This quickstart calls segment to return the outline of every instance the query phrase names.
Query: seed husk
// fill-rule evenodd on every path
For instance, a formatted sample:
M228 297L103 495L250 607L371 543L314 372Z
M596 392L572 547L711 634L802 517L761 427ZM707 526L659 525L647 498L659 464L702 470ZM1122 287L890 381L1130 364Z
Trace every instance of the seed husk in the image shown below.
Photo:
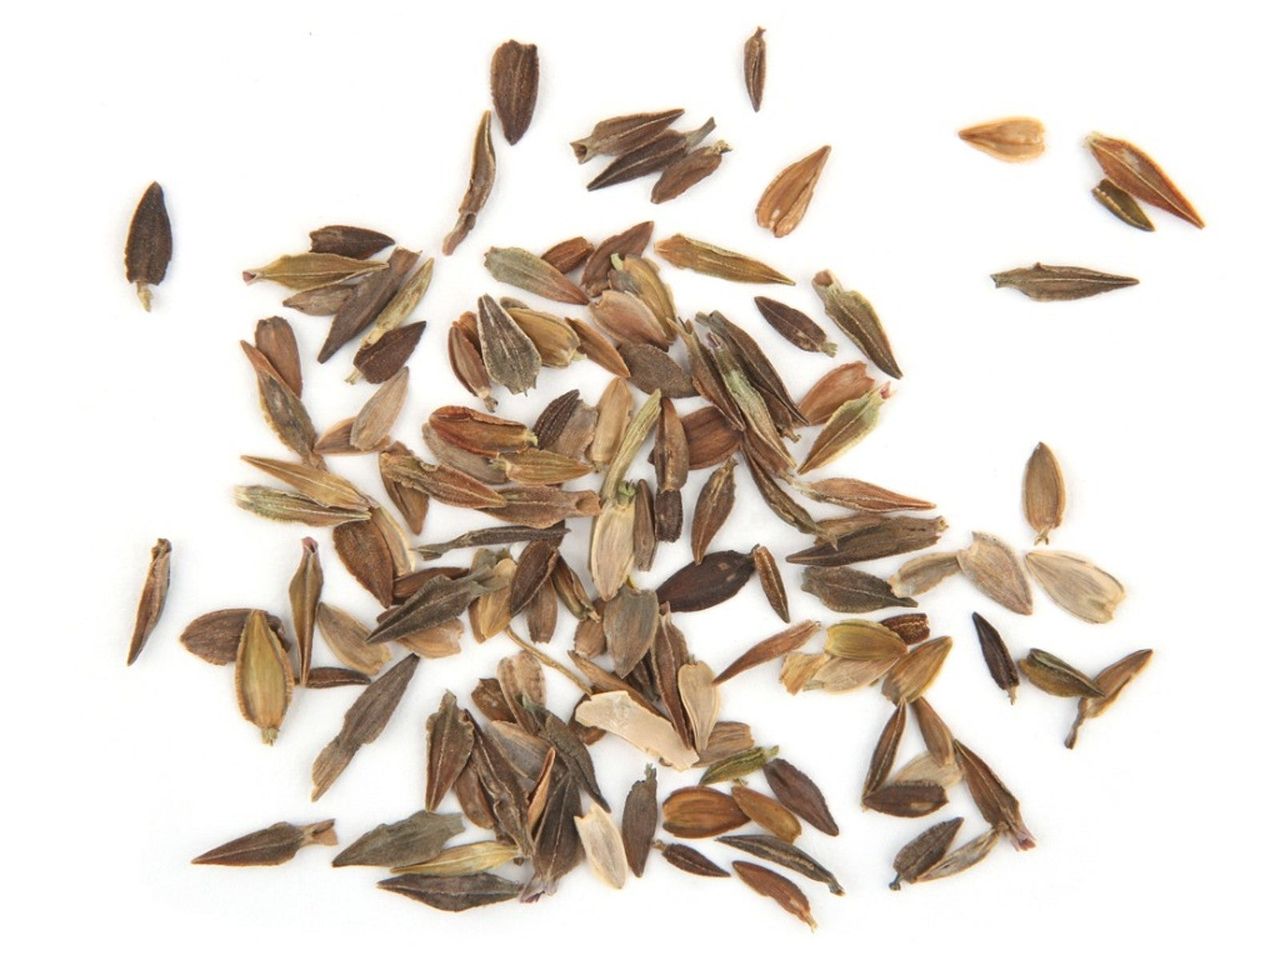
M785 586L775 559L770 551L758 544L751 552L755 572L768 602L773 610L784 623L790 623L789 604Z
M474 600L483 595L497 591L506 585L502 578L487 569L454 579L438 577L428 581L410 598L385 614L367 640L371 644L395 641L443 624L461 615Z
M275 316L259 320L255 327L254 345L268 361L276 373L296 396L300 397L302 390L301 360L295 335L289 323L281 317Z
M1027 467L1022 476L1022 512L1036 535L1036 543L1049 543L1049 531L1055 530L1062 525L1062 516L1067 507L1067 486L1062 477L1062 469L1052 451L1042 443L1038 443L1027 461Z
M893 862L896 876L889 886L894 891L900 890L902 882L915 883L920 876L940 861L946 854L963 823L963 817L957 817L936 824L928 828L903 847L896 855Z
M794 625L755 644L738 657L715 678L715 682L719 684L747 670L785 655L799 648L820 628L820 624L812 619Z
M837 366L817 380L797 405L809 425L823 425L830 419L831 415L845 403L861 398L876 388L875 380L867 375L866 362L858 361Z
M470 715L457 707L456 699L451 692L446 691L441 700L439 708L428 719L426 728L428 741L425 804L427 810L434 811L453 787L469 760L474 742L474 730Z
M601 488L601 497L606 500L615 496L639 450L657 424L661 411L662 393L655 390L636 412L623 431L606 469Z
M808 899L800 889L791 881L768 869L746 861L732 861L732 867L738 877L755 892L773 900L789 913L803 921L813 930L817 930L817 923L812 916Z
M1108 178L1118 186L1136 198L1173 214L1202 229L1204 222L1189 202L1158 165L1144 152L1129 142L1093 132L1086 140L1086 144Z
M137 609L134 628L127 656L127 666L136 660L163 613L169 585L172 545L167 539L159 538L151 551L151 557Z
M797 659L790 664L790 671L784 663L783 682L789 692L820 690L830 693L842 693L864 688L880 679L894 663L894 659L870 660L854 660L823 654L805 655L806 659ZM797 658L802 655L792 654L787 659Z
M954 766L953 736L945 723L925 698L919 697L911 702L912 711L923 740L930 755L940 767Z
M1101 715L1111 706L1133 678L1146 667L1153 653L1151 649L1143 649L1127 655L1104 669L1093 678L1093 684L1102 691L1103 696L1081 698L1077 708L1077 715L1065 741L1068 750L1074 748L1080 728L1086 720Z
M754 302L761 315L772 328L791 343L802 350L809 352L820 352L833 357L837 350L837 345L827 337L822 328L803 312L771 298L759 296L754 298Z
M491 60L490 83L492 100L507 142L512 145L516 144L528 129L537 100L539 73L537 46L533 44L523 44L515 40L508 40L496 49Z
M989 534L974 532L971 546L957 553L957 560L963 573L976 588L989 598L1015 613L1030 615L1033 607L1029 583L1015 554L1004 542Z
M882 691L890 701L899 704L908 703L921 697L936 678L952 646L952 638L944 636L913 646L909 652L898 660L885 676Z
M1051 653L1033 647L1026 657L1017 662L1021 672L1036 687L1055 696L1068 697L1101 697L1105 694L1087 675Z
M492 379L506 387L513 393L525 393L536 385L541 358L533 342L514 321L508 312L488 294L479 298L477 312L481 353L485 367Z
M521 893L522 887L518 884L489 872L459 877L397 876L379 881L379 888L398 893L437 909L457 912L514 899Z
M312 767L313 801L324 794L347 766L361 746L371 742L379 736L400 701L419 662L418 656L411 653L363 690L344 715L343 725L336 737L319 753Z
M507 283L542 297L564 303L584 305L590 301L585 293L571 280L541 257L526 250L513 247L492 247L485 253L484 264L491 275L500 282Z
M236 657L235 682L238 705L244 718L260 729L263 742L270 745L274 743L291 700L294 684L292 668L278 636L270 627L263 611L253 610L246 618Z
M835 567L914 551L932 546L947 528L945 519L938 517L891 516L876 514L866 514L853 517L843 532L831 542L820 542L814 546L787 556L788 562L816 566ZM831 541L831 535L819 527L819 535L822 540ZM891 579L889 584L897 589Z
M906 561L888 581L895 592L904 595L914 597L926 592L961 570L954 551L929 553Z
M703 126L695 130L684 132L665 130L652 139L619 155L586 185L588 190L595 190L636 179L662 170L681 157L707 137L715 128L714 118L709 118Z
M1133 196L1105 177L1091 191L1095 199L1116 218L1128 225L1147 232L1154 231L1154 226Z
M1001 835L1001 831L992 828L958 848L916 878L915 882L926 882L952 876L965 871L983 860L995 846Z
M327 225L310 232L310 251L314 253L328 253L356 259L366 259L378 252L394 244L394 240L383 233L370 229L347 225Z
M388 434L403 407L407 395L409 371L407 367L402 367L399 371L379 387L357 414L352 424L351 435L352 445L361 450L374 450Z
M691 548L695 563L702 563L711 540L723 525L733 508L735 497L734 470L737 462L730 457L707 480L699 494L696 504L692 523Z
M594 245L584 237L578 236L560 242L550 248L542 254L542 258L562 273L567 275L585 263L595 249Z
M360 285L334 314L329 331L318 355L319 362L324 363L343 346L376 320L391 301L402 283L418 261L419 253L397 248L388 259L387 268Z
M677 197L715 172L721 164L723 154L731 151L731 147L722 139L712 144L692 151L677 159L666 167L652 189L650 198L652 203L659 204Z
M499 841L478 841L445 848L429 860L393 868L393 874L433 877L459 877L475 875L510 862L522 852L515 844Z
M382 645L372 645L366 642L370 632L367 627L345 611L324 603L318 603L316 611L316 625L330 650L343 664L368 676L375 676L391 657L390 649Z
M611 818L598 803L593 803L586 815L574 818L578 833L588 861L596 875L603 881L616 889L623 889L627 875L627 860L621 832Z
M680 788L672 793L662 804L663 829L675 836L686 839L711 837L737 828L747 823L748 819L730 796L706 786Z
M448 840L464 830L461 814L438 814L426 811L419 811L406 818L392 823L384 823L368 831L338 854L333 861L333 867L357 865L395 868L430 860L439 854Z
M183 631L179 638L180 643L190 652L209 663L220 666L230 664L235 661L246 621L253 611L247 608L230 608L206 613L192 620ZM279 618L264 612L268 625L281 639L282 646L289 649L283 637L283 625Z
M684 844L667 844L661 841L655 841L654 846L670 864L683 871L697 876L710 877L730 877L730 873L724 870L694 848Z
M1006 162L1023 162L1034 159L1044 152L1044 127L1039 120L1028 117L1012 117L971 126L959 131L960 138L981 151Z
M766 74L766 44L764 38L764 28L758 26L753 35L749 37L744 46L744 77L749 99L755 112L759 112L763 96Z
M824 567L806 566L802 578L802 589L816 597L831 610L842 613L864 613L891 607L914 607L918 604L913 598L897 596L888 582L872 575L845 567Z
M561 877L577 866L584 854L574 821L581 811L581 803L577 784L570 777L561 777L550 790L544 812L537 828L533 858L535 877L526 887L523 897L531 898L541 893L553 893Z
M635 487L623 483L616 497L605 501L599 514L593 521L589 551L589 573L602 600L610 601L627 580L636 561L636 506Z
M268 424L283 444L312 466L322 467L323 463L314 451L318 435L302 402L275 370L266 356L245 341L241 341L241 346L255 371L261 409Z
M579 391L575 389L561 395L548 404L533 424L532 431L543 450L578 459L583 457L594 436L597 420L597 410L581 400Z
M612 337L622 341L642 342L664 350L674 338L670 336L647 303L634 293L610 289L603 292L590 306L591 315L595 323Z
M893 774L891 782L895 784L924 781L936 783L946 789L960 782L961 774L958 764L954 761L954 748L951 763L941 763L927 750L914 757Z
M677 108L654 112L624 115L599 121L588 136L574 141L570 144L579 164L599 155L613 156L623 154L655 139L685 112Z
M822 832L832 836L839 835L839 828L832 817L822 793L809 777L789 762L782 759L773 759L764 766L763 771L770 788L779 801L798 816Z
M754 747L754 739L749 725L741 722L721 720L715 725L706 748L700 755L697 766L705 768L736 755L740 755ZM765 761L775 755L776 748L765 749Z
M657 590L659 603L668 604L672 612L688 612L706 609L722 603L736 595L753 575L754 563L750 554L729 550L708 553L701 563L691 563L672 574Z
M1112 619L1116 609L1125 596L1125 590L1116 578L1082 557L1057 551L1033 551L1026 554L1027 568L1054 602L1071 614L1089 623L1105 623Z
M1031 849L1035 846L1035 840L1022 821L1019 802L1016 798L983 760L957 740L953 744L958 764L971 797L985 820L996 830L1005 834L1014 846L1023 851Z
M475 509L501 507L508 502L504 492L497 491L462 471L449 466L429 464L410 453L389 453L380 463L384 474L399 484L420 492L432 499L449 505Z
M618 351L627 366L632 384L645 393L661 392L666 398L685 398L696 396L697 392L689 375L667 352L652 344L625 341L618 345Z
M866 620L845 620L827 627L827 637L824 649L827 654L844 659L877 661L882 660L895 660L907 654L907 646L898 634L882 624Z
M317 552L319 544L308 536L302 540L302 556L288 590L295 635L298 643L299 661L299 682L304 686L309 685L312 649L320 595L324 579Z
M136 207L128 232L125 253L126 281L135 284L138 297L145 310L149 311L151 304L151 287L163 282L172 254L172 233L162 187L156 182L151 182Z
M747 283L772 283L795 285L793 281L773 268L742 254L677 234L655 243L655 251L664 259L675 267L685 269L731 281Z
M817 183L830 153L830 146L823 146L814 152L783 169L766 188L756 208L756 218L758 225L772 231L775 237L784 237L793 231L805 215Z
M1014 269L990 275L997 288L1010 287L1035 301L1065 301L1085 298L1138 284L1137 278L1110 274L1084 267L1042 264L1038 262L1031 267Z
M451 254L473 229L478 215L491 193L496 173L496 160L491 137L491 113L485 110L474 138L468 187L458 209L458 218L453 229L442 242L442 250L446 256Z
M532 341L544 366L565 368L581 356L581 341L567 319L553 314L515 305L519 302L503 298L503 303L515 323Z
M826 313L875 365L891 377L899 380L903 374L895 359L888 339L881 322L869 301L859 293L842 287L831 272L824 270L815 275L811 283L823 302Z
M714 680L714 675L709 666L701 661L682 665L678 671L678 687L680 699L687 717L694 747L700 754L706 747L712 730L718 719L721 703L720 692Z
M864 782L862 793L864 799L884 785L895 763L898 747L906 726L907 709L905 703L899 703L885 725L875 746Z
M580 703L574 712L575 719L585 726L599 728L619 736L679 771L688 770L698 759L697 754L685 745L670 722L638 703L631 694L623 690L613 690L593 695Z
M638 877L642 877L658 823L658 808L656 796L656 771L652 765L647 765L644 778L635 782L629 790L624 807L622 822L622 838L627 862L633 874Z
M608 286L616 291L632 293L648 307L670 341L674 341L677 330L677 312L671 291L662 278L657 263L638 254L615 254L611 258L612 269L608 273Z
M933 782L922 782L902 781L888 784L864 796L862 802L865 807L890 816L912 818L927 816L948 803L944 788Z
M309 845L336 845L337 837L333 830L334 820L330 819L299 827L286 822L280 822L218 846L193 859L191 863L233 866L271 866L290 861L302 847Z
M630 389L625 379L617 377L606 386L597 405L598 413L596 428L590 448L590 458L598 470L604 470L614 459L631 419L632 409L632 398Z
M468 324L458 321L451 325L447 343L450 365L457 379L469 393L483 401L487 409L493 410L498 402L491 396L491 383L488 372L484 365L478 337L478 322L472 313L462 315L471 318L477 332L473 334L468 331Z
M974 611L972 618L978 637L982 654L990 675L998 687L1007 693L1011 704L1015 702L1019 680L1015 666L1006 644L998 631L981 615Z

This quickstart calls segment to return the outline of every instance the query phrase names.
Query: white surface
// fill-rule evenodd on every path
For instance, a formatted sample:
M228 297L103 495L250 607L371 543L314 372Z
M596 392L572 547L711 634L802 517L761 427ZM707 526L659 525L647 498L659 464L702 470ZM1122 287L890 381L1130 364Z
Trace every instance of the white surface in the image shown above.
M1274 695L1273 560L1274 155L1273 59L1248 5L1143 12L1112 3L887 5L557 4L433 4L25 7L5 30L0 66L6 97L5 208L8 609L3 812L7 936L16 956L50 956L85 947L140 956L336 956L597 950L624 957L709 948L740 957L801 947L815 956L988 955L994 944L1050 957L1246 947L1263 927L1275 849L1269 806L1275 779L1263 705ZM682 313L717 307L759 335L798 392L828 363L790 348L760 322L749 299L762 291L822 316L807 279L823 267L876 303L906 374L877 431L837 471L934 499L951 524L944 546L962 547L975 527L1029 546L1018 503L1022 462L1039 439L1065 463L1071 506L1052 547L1084 552L1123 579L1130 596L1111 626L1076 623L1039 593L1033 619L1011 616L955 580L922 605L957 645L930 701L1015 789L1040 846L1023 855L1004 845L969 876L890 894L892 854L923 825L858 811L853 799L887 706L878 693L786 696L768 667L732 682L724 709L817 778L844 829L835 840L807 828L801 844L832 866L850 891L842 900L803 880L821 927L816 936L739 885L683 876L655 857L645 878L614 894L581 869L547 902L448 916L374 889L378 870L330 870L326 851L307 849L287 868L237 871L187 865L202 850L273 820L336 817L343 842L421 803L423 721L448 685L461 696L512 647L499 638L454 660L424 663L385 735L363 751L320 804L308 803L309 764L336 729L354 691L304 692L270 750L236 711L230 675L183 652L175 637L192 616L221 606L261 605L282 613L302 528L274 526L235 509L230 486L260 480L238 454L283 455L262 421L238 340L279 307L280 288L242 285L238 271L305 246L307 230L332 221L366 224L435 255L460 197L493 47L510 36L539 44L543 76L532 128L515 149L497 139L499 182L472 238L437 267L399 436L419 448L418 425L436 404L466 401L443 360L447 324L493 285L479 263L490 244L543 248L579 232L595 239L642 219L759 256L798 279L796 289L742 287L666 269ZM713 113L733 149L714 178L662 209L648 204L649 181L589 194L566 145L602 116L683 104L688 126ZM1073 707L1026 687L1012 709L986 676L968 618L984 610L1019 655L1034 644L1094 670L1137 647L1156 647L1155 661L1108 716L1088 724L1074 753L1061 748ZM1099 175L1079 142L1093 128L1133 140L1161 161L1208 221L1202 232L1157 212L1151 236L1121 226L1088 196ZM120 267L124 233L136 198L153 177L166 187L176 256L150 316L141 311ZM1141 286L1081 303L1040 304L992 287L987 274L1041 260L1137 275ZM824 142L834 150L806 221L781 242L753 225L752 207L773 174ZM777 625L754 584L721 609L678 618L694 651L718 669ZM163 622L135 668L122 664L147 549L159 534L175 542L173 587ZM1025 166L1004 165L960 143L957 127L1025 111L1048 124L1048 153ZM738 508L717 547L767 543L780 557L805 541L766 512L741 469ZM307 365L305 399L321 426L354 411L370 389L343 385L350 348L323 368ZM586 362L545 375L527 402L503 398L500 412L526 418L571 385L594 398L606 379ZM769 77L762 113L753 115L741 85L741 44L759 22L768 27ZM617 809L644 761L625 745L595 747L602 785ZM321 533L327 597L371 619L375 605L347 576ZM433 506L427 539L441 540L468 526L468 517ZM327 321L291 316L307 355L319 347ZM649 585L687 560L685 545L663 545ZM794 617L825 616L786 569ZM376 491L371 462L333 465ZM952 793L970 836L981 823L960 788ZM662 795L692 778L662 772ZM714 842L697 843L721 863L732 858ZM858 354L840 335L840 362Z

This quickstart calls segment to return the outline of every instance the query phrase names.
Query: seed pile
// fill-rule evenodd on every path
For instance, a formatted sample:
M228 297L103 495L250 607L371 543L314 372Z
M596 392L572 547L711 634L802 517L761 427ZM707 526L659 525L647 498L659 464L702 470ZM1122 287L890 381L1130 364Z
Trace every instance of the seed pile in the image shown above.
M404 819L374 827L337 853L333 866L379 866L391 874L378 885L444 911L543 897L583 861L610 887L643 875L652 849L674 867L705 878L736 878L813 927L809 896L781 870L844 895L838 878L799 846L805 826L834 837L849 801L830 803L814 780L744 723L723 716L735 676L772 663L787 691L845 692L878 684L891 712L872 748L860 798L863 809L894 817L930 817L962 783L987 826L957 847L961 817L933 823L894 857L892 888L953 876L981 862L1003 837L1021 851L1036 845L1016 798L982 757L959 740L925 697L958 642L933 634L919 598L950 576L964 577L992 607L972 614L977 639L959 644L984 660L995 684L1014 703L1020 681L1078 704L1066 745L1074 747L1081 724L1105 712L1152 656L1142 649L1093 674L1038 648L1015 660L991 618L995 607L1030 616L1037 586L1056 604L1088 624L1109 622L1125 595L1120 582L1088 559L1045 546L1066 517L1067 487L1055 453L1039 443L1026 463L1021 500L1034 549L1022 551L982 531L963 550L933 551L948 526L930 501L849 477L806 477L834 463L875 429L902 369L873 304L822 268L811 277L817 305L864 359L837 364L797 400L764 348L741 326L717 311L682 317L649 249L669 265L740 283L795 285L763 261L679 233L655 241L649 220L598 241L573 236L542 252L495 246L482 259L494 282L581 312L577 317L486 292L448 329L447 352L459 384L483 407L449 404L431 410L421 428L426 458L392 436L406 402L410 360L427 324L412 317L430 288L435 262L371 229L336 224L312 231L310 249L243 272L244 280L288 287L287 308L331 322L318 362L325 363L358 339L348 380L377 386L353 416L318 430L304 404L304 368L290 322L278 316L261 320L244 349L266 420L292 458L244 456L245 463L277 483L236 488L240 507L271 520L330 530L331 551L307 535L287 586L288 620L258 608L213 610L185 626L179 641L200 659L233 667L241 714L272 744L301 690L359 686L338 731L313 761L313 799L318 801L395 714L422 660L457 655L466 643L502 638L515 649L470 691L470 708L447 690L426 722L425 797ZM729 149L723 141L701 147L716 125L674 130L684 111L670 109L603 119L570 146L579 164L604 158L589 191L651 175L654 204L673 199L715 173ZM1106 176L1093 195L1127 225L1152 230L1139 201L1203 227L1194 209L1151 159L1129 143L1095 134L1086 141ZM677 615L727 603L754 580L783 626L718 671L698 656ZM504 140L515 146L535 119L539 77L537 47L508 40L492 56L491 95ZM126 242L126 273L148 310L173 248L162 190L153 183L139 205ZM755 214L762 229L783 238L801 223L831 156L826 145L786 166L762 192ZM195 864L279 865L310 844L337 845L333 820L298 826L280 822L214 848ZM675 773L697 771L662 799L650 762L616 811L599 785L589 746L611 734ZM729 543L740 463L774 516L814 541L780 562L764 544ZM574 389L550 400L532 425L497 415L502 396L535 390L541 369L594 362L614 377L593 404ZM992 276L1036 301L1078 299L1138 282L1091 268L1037 264ZM471 174L442 253L457 251L485 210L498 167L488 111L475 132ZM1031 161L1045 150L1040 121L1014 117L961 130L964 141L1003 161ZM795 303L756 296L761 319L796 348L834 358L843 345ZM153 550L127 658L133 664L163 615L172 549L162 538ZM383 608L372 625L323 600L328 552ZM431 501L487 515L475 529L447 542L422 542ZM744 83L754 111L764 104L765 42L760 29L744 44ZM658 549L681 539L690 502L689 563L658 585L646 579ZM376 456L385 497L359 489L330 465L343 456ZM848 620L791 622L788 581ZM559 673L582 692L566 717L547 708L546 669ZM588 538L588 568L575 571L559 548L576 531ZM927 750L899 763L899 744L913 722ZM855 564L911 554L887 580ZM564 613L575 623L570 650L551 645ZM455 843L470 823L487 839ZM317 635L336 664L318 664Z

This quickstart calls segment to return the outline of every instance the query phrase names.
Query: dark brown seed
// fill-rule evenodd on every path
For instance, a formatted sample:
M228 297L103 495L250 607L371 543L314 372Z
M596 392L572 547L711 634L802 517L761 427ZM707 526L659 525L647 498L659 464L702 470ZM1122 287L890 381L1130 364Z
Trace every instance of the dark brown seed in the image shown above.
M340 348L358 335L373 322L395 295L401 284L416 264L420 254L398 247L388 259L386 269L379 272L357 288L351 297L346 300L334 315L327 337L318 355L318 361L324 363L334 355Z
M731 875L692 847L682 844L667 844L659 841L654 844L668 863L685 872L702 877L727 877Z
M834 543L823 543L787 556L788 562L811 566L838 567L853 563L911 552L929 547L936 543L948 526L940 516L926 518L901 516L866 515L856 519L856 527L840 536Z
M1015 702L1019 678L1012 658L1005 643L997 630L984 618L974 611L972 618L978 637L982 654L992 679L1000 689L1006 692L1011 703Z
M635 569L647 571L651 568L656 553L657 541L656 521L654 499L648 482L642 479L635 484L634 516L632 538Z
M810 352L821 352L829 356L834 356L838 346L826 336L825 331L809 317L802 312L778 301L759 295L753 300L760 313L773 329L798 348Z
M678 108L648 113L630 114L598 121L589 136L570 143L579 164L599 155L616 156L637 148L661 135L684 111Z
M705 786L680 788L669 795L662 805L663 828L672 835L683 838L701 838L714 836L737 828L747 823L748 819L729 795Z
M668 604L673 612L688 612L706 609L722 603L736 595L748 581L755 569L751 554L728 550L709 553L701 563L690 563L673 574L656 590L659 603Z
M839 835L839 828L832 817L824 797L815 783L805 774L786 760L775 759L764 765L763 772L770 788L779 801L794 813L824 833L834 836Z
M343 524L333 528L333 539L335 550L345 566L355 579L363 586L386 608L394 602L394 582L396 575L395 565L391 551L378 525L371 520Z
M879 621L882 625L894 631L909 646L922 642L930 638L930 626L927 614L921 613L910 613L890 617Z
M625 803L622 820L622 838L627 861L634 875L642 877L658 823L656 772L652 765L647 765L644 779L635 782L628 793Z
M897 853L893 862L896 876L889 886L893 891L901 890L901 882L914 883L918 877L941 860L946 854L963 823L963 817L957 817L931 826L912 840Z
M368 643L383 643L398 640L445 623L463 614L473 600L507 586L506 582L491 571L483 570L455 579L437 577L428 581L411 597L402 604L386 613L368 639Z
M830 892L841 896L845 892L833 874L809 855L791 843L773 836L756 834L722 836L715 839L729 846L794 871L808 878L827 885Z
M451 789L469 760L474 740L474 732L470 715L458 709L454 695L446 691L436 712L429 717L427 723L428 750L427 755L427 778L425 805L427 810L434 811Z
M354 358L354 365L364 378L374 384L381 384L388 380L403 367L416 348L426 327L426 321L420 321L390 330L374 343L360 347Z
M615 665L615 672L620 676L627 676L652 647L658 626L659 600L652 590L640 590L624 585L613 598L606 602L603 615L603 626L608 649Z
M1030 298L1039 301L1063 301L1080 299L1138 284L1137 278L1108 274L1087 268L1036 263L1031 268L1020 268L990 275L997 288L1010 287Z
M569 725L540 705L535 705L534 709L541 723L536 733L555 748L558 760L562 763L576 783L607 813L611 809L599 786L590 753Z
M642 256L652 236L654 225L652 221L646 221L637 224L620 233L606 239L599 244L584 265L580 286L591 296L596 297L608 287L609 275L613 267L613 257Z
M496 173L496 162L491 135L490 112L485 110L474 138L470 176L467 190L458 208L459 215L453 230L447 235L442 244L443 253L449 256L474 228L478 214L485 204L491 193Z
M262 830L256 831L208 851L195 858L191 863L235 866L264 866L277 865L291 860L302 847L313 844L336 845L337 838L333 830L334 821L331 819L300 827L282 821Z
M276 316L259 320L255 328L254 342L256 347L268 361L279 376L295 395L300 397L302 390L301 362L297 342L292 329L286 320Z
M531 339L521 330L508 313L489 294L479 298L477 311L481 352L485 367L492 379L506 387L513 393L523 394L536 385L541 358Z
M623 341L617 348L629 371L632 384L646 394L660 390L664 397L677 398L688 398L697 394L689 375L668 353L651 344Z
M1173 214L1201 229L1205 223L1189 202L1157 164L1145 152L1125 141L1094 133L1086 139L1086 143L1104 172L1110 180L1136 198Z
M895 763L899 743L905 730L907 711L906 704L900 704L894 711L881 733L874 750L864 782L862 793L864 804L867 797L884 785Z
M715 683L721 683L747 670L780 657L802 646L821 626L817 621L809 620L790 627L755 644L736 659L715 678Z
M992 827L1005 833L1018 850L1029 850L1035 846L1035 841L1022 820L1018 800L982 759L958 741L954 741L954 750L964 781L975 804L982 816Z
M379 882L379 888L400 894L437 909L453 912L458 912L514 899L521 893L522 885L490 873L482 873L455 877L435 877L411 874L390 877Z
M723 154L732 150L725 141L721 140L709 145L692 151L670 164L655 183L651 193L651 202L658 204L676 198L717 170L721 163Z
M757 577L771 607L784 623L790 623L789 606L785 586L772 553L765 547L758 545L752 550L752 557Z
M399 483L386 471L393 457L408 455L409 449L398 441L379 453L379 470L387 496L401 514L409 528L415 534L422 534L429 503L429 499L425 493Z
M226 665L234 662L246 621L253 610L247 608L235 608L215 611L200 616L187 625L179 638L180 643L191 653L214 665ZM283 640L283 623L276 617L267 613L267 625L281 640L282 646L287 650L290 646Z
M792 882L772 871L747 861L733 861L732 866L735 872L744 883L757 893L772 899L788 912L805 922L812 930L816 930L817 924L812 916L808 899L800 889Z
M318 755L312 769L313 790L312 801L319 799L345 769L361 746L371 742L379 736L403 696L419 662L418 656L411 653L363 690L345 714L341 731Z
M458 813L438 814L426 811L419 811L395 823L382 824L365 833L341 852L333 861L334 868L352 865L396 867L425 862L438 855L448 840L463 831L462 817Z
M863 613L891 607L914 607L918 604L914 599L897 597L887 582L871 575L845 567L819 567L807 566L803 572L802 589L816 596L831 610L843 613Z
M163 282L172 254L172 235L162 187L153 181L144 193L133 215L126 242L125 263L127 281L135 284L138 296L146 311L151 309L151 287Z
M534 541L526 547L519 558L510 588L510 611L513 616L519 613L532 601L534 596L549 579L554 569L559 556L558 549L553 543L546 541Z
M532 858L535 876L521 896L528 901L544 893L553 893L560 878L574 868L582 859L584 853L574 819L582 813L578 783L572 777L562 776L550 789L545 808L535 835L535 850Z
M863 805L868 808L892 816L910 818L922 817L934 812L946 804L947 800L944 788L935 782L907 781L883 786L863 797Z
M492 58L490 79L492 100L508 144L516 144L528 129L537 100L539 73L537 47L533 44L524 44L510 39L496 49Z
M170 582L170 560L172 547L168 540L160 538L153 547L148 570L137 609L134 628L127 656L127 664L131 665L137 658L162 615Z
M567 427L574 423L580 411L586 409L586 405L581 401L579 391L575 389L560 395L549 402L532 426L531 431L541 449L562 453L568 456L581 456L582 451L575 449L576 444L570 443L567 449L560 449L558 445ZM594 416L590 419L594 426Z
M472 757L481 785L489 799L497 825L525 855L532 855L534 847L533 837L530 832L528 816L528 801L520 773L511 764L486 731L477 726Z
M317 667L313 666L309 672L306 686L311 689L326 689L356 685L367 686L371 681L368 675L360 671L342 667L321 666Z
M844 289L830 271L821 271L812 279L813 286L823 301L826 313L875 365L896 380L903 376L883 327L872 305L858 292Z
M580 266L589 258L594 249L594 245L583 237L579 236L560 242L543 253L541 257L562 273L567 275Z
M1105 177L1092 191L1094 198L1115 217L1128 225L1144 231L1154 231L1154 226L1133 196Z
M587 190L591 191L636 179L662 170L678 159L708 136L715 127L714 118L709 118L703 126L693 131L682 132L667 130L652 140L617 157L587 184Z
M691 548L695 563L701 563L711 541L727 519L732 510L735 499L734 471L737 461L730 457L708 479L699 494L696 504L692 523Z
M764 89L766 74L766 44L764 38L764 28L758 27L754 34L744 44L744 75L747 92L754 111L760 110Z
M312 231L309 236L311 241L310 250L314 253L328 253L358 259L365 259L393 244L394 240L390 237L377 231L348 225L328 225Z
M715 406L705 406L681 418L689 448L690 469L701 469L722 463L736 452L739 446L740 434Z

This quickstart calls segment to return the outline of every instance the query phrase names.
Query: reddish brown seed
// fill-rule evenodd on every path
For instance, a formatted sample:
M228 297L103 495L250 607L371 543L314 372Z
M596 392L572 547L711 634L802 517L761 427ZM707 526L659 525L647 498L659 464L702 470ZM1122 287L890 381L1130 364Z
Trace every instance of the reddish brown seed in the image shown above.
M590 296L597 296L607 288L609 272L612 268L612 258L616 255L621 258L630 255L639 256L643 254L652 236L654 225L653 221L646 221L635 225L620 233L603 240L587 260L583 268L581 285Z
M302 390L301 362L297 342L292 329L286 320L276 315L258 321L255 329L254 342L256 347L268 361L279 376L295 395L300 397Z
M162 538L157 540L151 551L151 558L137 610L133 632L127 656L127 666L136 660L163 613L170 580L171 543Z
M886 782L895 762L899 743L905 730L907 711L905 704L900 704L893 712L882 731L873 752L863 787L862 793L863 799L877 790Z
M673 792L662 804L663 828L672 835L683 838L698 838L709 837L735 829L747 823L748 819L730 796L710 787L697 786L681 788Z
M708 877L730 877L730 873L724 870L695 849L683 844L667 844L657 840L654 845L661 853L664 859L672 865L683 871L694 875Z
M300 827L285 822L281 822L223 844L193 859L192 863L232 866L270 866L290 861L302 847L314 844L333 846L338 843L333 828L335 821L331 819Z
M747 92L754 111L759 112L761 106L766 76L766 44L764 38L764 28L757 27L756 32L744 44L744 76Z
M953 746L962 775L971 797L985 820L994 828L1005 832L1011 843L1020 850L1029 850L1035 846L1035 840L1022 821L1018 800L982 759L958 741L954 741Z
M507 142L514 145L522 138L530 123L537 99L539 75L537 47L533 44L524 44L509 39L496 49L492 58L490 80L492 100Z
M947 801L945 790L938 783L915 781L889 783L863 797L863 805L868 808L892 816L910 818L926 816L945 805Z
M822 832L832 836L839 835L839 828L832 817L824 797L817 785L805 774L785 759L773 759L763 767L763 772L774 795L790 810Z
M553 246L542 254L542 258L562 273L568 274L583 264L590 256L594 250L594 245L583 237L579 236L565 240Z
M353 577L372 594L385 607L394 603L394 583L396 572L393 556L380 528L372 519L339 525L333 529L333 539L335 551Z
M775 559L769 550L758 544L752 551L752 556L755 572L770 605L773 610L784 623L790 623L789 604L785 586Z
M805 922L812 930L816 930L817 924L811 913L809 901L799 887L784 877L768 869L746 861L733 861L732 867L742 881L758 894L771 898L785 910Z
M474 227L478 214L485 204L491 193L496 173L496 163L491 134L490 112L485 110L474 138L470 177L467 190L458 208L459 216L453 229L441 243L444 255L451 255Z

